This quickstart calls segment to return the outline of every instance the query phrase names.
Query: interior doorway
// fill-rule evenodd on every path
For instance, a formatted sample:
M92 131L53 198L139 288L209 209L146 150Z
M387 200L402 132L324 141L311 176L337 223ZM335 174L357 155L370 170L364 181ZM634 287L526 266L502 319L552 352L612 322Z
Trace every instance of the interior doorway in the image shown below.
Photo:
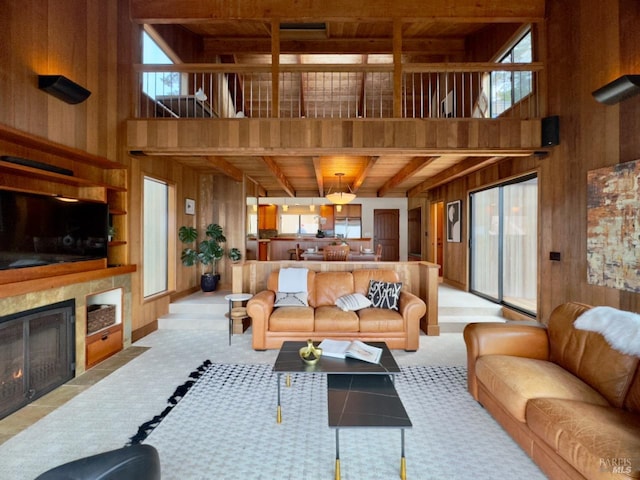
M399 261L399 209L374 209L374 246L382 245L382 261Z
M431 261L439 265L439 277L442 277L443 273L443 263L444 257L443 253L444 237L444 202L442 201L431 203L431 230L433 233L431 237Z

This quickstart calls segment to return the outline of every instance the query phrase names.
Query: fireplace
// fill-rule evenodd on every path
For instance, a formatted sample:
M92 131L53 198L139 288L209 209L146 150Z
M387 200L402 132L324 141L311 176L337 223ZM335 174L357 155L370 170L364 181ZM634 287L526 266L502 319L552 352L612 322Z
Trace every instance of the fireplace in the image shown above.
M0 419L21 408L73 378L75 374L75 301L73 299L6 316L0 318Z

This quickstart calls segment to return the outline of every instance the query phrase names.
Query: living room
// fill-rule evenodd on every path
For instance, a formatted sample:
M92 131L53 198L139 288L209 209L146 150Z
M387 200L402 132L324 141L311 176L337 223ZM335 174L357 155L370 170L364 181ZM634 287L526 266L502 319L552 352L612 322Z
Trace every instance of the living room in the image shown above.
M211 158L211 169L192 168L187 157L178 162L172 155L132 154L142 133L137 126L133 65L140 64L142 18L156 19L159 30L165 22L149 2L120 0L116 2L9 2L0 21L9 48L1 58L0 95L2 106L0 122L11 131L0 139L0 147L16 155L40 151L40 160L64 163L60 156L85 155L80 171L92 178L93 184L109 183L111 195L125 185L124 204L117 209L127 214L116 215L118 245L114 244L108 261L121 269L104 276L77 272L74 283L61 286L57 275L23 281L4 282L0 310L2 316L32 307L38 307L73 295L93 282L106 282L109 288L123 288L124 318L121 344L126 347L157 330L157 318L167 312L171 302L198 290L199 276L194 269L181 266L179 259L180 244L171 246L175 259L166 294L144 296L144 244L141 231L144 177L160 178L174 187L176 215L171 225L219 223L224 226L228 246L244 245L246 197L261 194L258 187L242 180L234 170L221 175L219 159ZM422 207L423 260L433 261L428 242L435 234L429 213L433 203L462 200L462 239L469 239L467 207L469 193L535 172L538 180L537 319L544 324L555 307L570 300L640 312L640 297L637 292L594 283L588 277L588 172L638 159L640 147L635 124L640 108L638 95L610 106L596 101L591 93L622 75L636 73L639 67L636 25L640 17L638 3L628 0L607 3L574 0L566 2L527 2L531 10L517 21L532 20L540 35L534 40L544 66L541 80L546 116L559 116L559 143L538 155L510 157L406 199L408 209ZM463 290L469 289L469 250L467 241L444 243L442 280ZM36 88L38 74L62 74L92 91L90 98L79 105L69 105ZM66 186L44 180L2 175L2 188L68 195L92 187ZM179 137L167 121L159 130L145 133L147 137L169 143ZM98 157L118 165L106 178L91 165ZM224 286L231 287L232 265L226 258L220 265ZM510 1L483 7L499 11L486 17L506 18ZM475 54L481 59L503 45L472 45ZM85 345L76 354L78 376L85 370ZM27 148L17 138L21 135L45 140ZM183 213L186 198L195 200L197 215ZM84 318L85 294L83 290L76 304L79 318ZM176 1L176 18L189 20L179 9L189 2ZM469 12L471 2L460 2L458 17ZM183 51L197 52L196 46L182 45ZM194 54L183 62L197 63L200 59ZM229 133L228 138L245 138L238 131ZM52 151L49 142L69 149ZM550 260L551 251L560 253L560 260ZM201 132L190 133L197 141ZM99 198L109 193L91 193ZM108 289L99 283L97 291ZM264 11L269 2L259 4Z

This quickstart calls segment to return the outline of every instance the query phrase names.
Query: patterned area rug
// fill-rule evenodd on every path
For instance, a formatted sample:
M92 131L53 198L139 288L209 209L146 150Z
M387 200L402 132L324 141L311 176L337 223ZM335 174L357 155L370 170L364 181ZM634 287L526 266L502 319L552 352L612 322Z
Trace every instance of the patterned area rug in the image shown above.
M211 364L206 363L192 375L197 378L178 388L165 412L144 425L131 441L152 444L159 450L163 478L174 479L334 479L335 431L328 427L326 377L318 374L293 375L290 388L282 387L282 424L276 424L277 378L270 365L243 365ZM492 418L466 391L466 371L465 367L405 366L396 378L396 387L414 426L406 432L407 479L545 479L544 475ZM341 472L343 480L385 480L398 478L400 463L400 432L396 429L358 429L340 431Z

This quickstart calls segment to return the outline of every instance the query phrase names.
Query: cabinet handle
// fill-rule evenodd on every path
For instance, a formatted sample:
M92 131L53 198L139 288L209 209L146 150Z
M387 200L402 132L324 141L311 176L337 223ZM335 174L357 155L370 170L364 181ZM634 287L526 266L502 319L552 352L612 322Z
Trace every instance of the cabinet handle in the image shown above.
M103 341L107 340L109 336L109 334L106 334L102 336L101 339Z

